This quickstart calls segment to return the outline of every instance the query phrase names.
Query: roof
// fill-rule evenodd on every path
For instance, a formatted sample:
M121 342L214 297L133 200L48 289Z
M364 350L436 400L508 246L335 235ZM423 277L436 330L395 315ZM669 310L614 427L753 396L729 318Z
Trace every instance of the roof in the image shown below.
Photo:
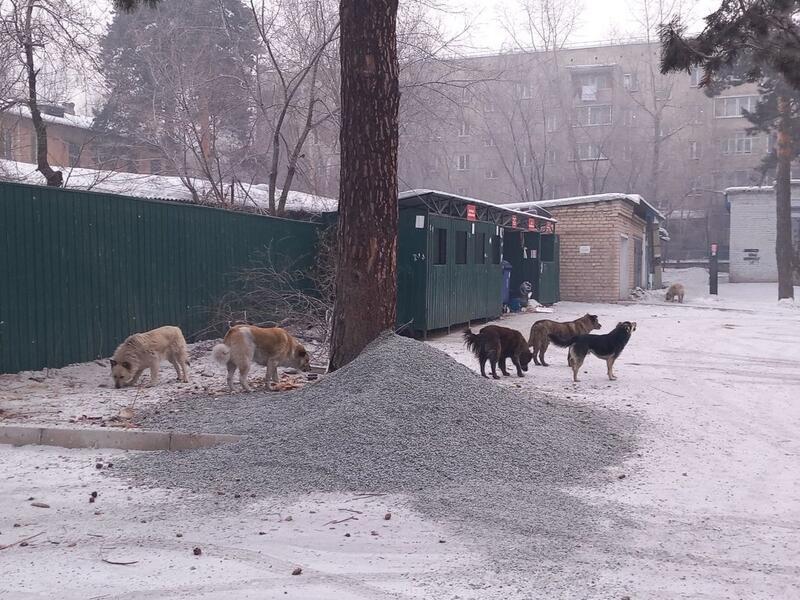
M181 181L179 177L109 171L79 168L63 168L65 188L80 189L144 198L195 203L190 191ZM307 213L322 213L336 211L338 204L336 199L295 191L290 191L287 198L286 210ZM264 184L244 184L237 191L236 205L230 208L255 212L265 212L269 205L268 196L268 186ZM0 180L4 179L37 185L44 185L45 179L36 169L36 165L14 161L0 160ZM191 181L200 196L208 195L211 186L209 182L195 177ZM276 196L280 196L281 190L276 190ZM210 202L202 204L214 205Z
M616 63L588 63L590 64L574 65L565 65L565 69L576 70L588 70L605 69L617 67L619 65Z
M41 110L42 119L47 123L58 124L83 129L91 129L94 121L94 117L82 115L76 115L64 113L64 117L47 114ZM22 105L17 105L7 110L2 114L12 115L19 118L32 119L29 107Z
M773 192L775 188L771 186L745 186L729 187L724 190L725 196L731 193L738 194L750 193L769 192ZM790 181L792 187L800 187L800 179L794 179Z
M663 214L640 195L636 194L610 193L604 194L600 194L562 198L533 202L515 203L507 205L508 207L520 210L527 210L530 208L544 208L544 209L575 205L605 202L619 200L623 200L631 203L635 206L639 206L643 208L645 212L650 214L660 220L666 219Z
M507 204L496 204L482 200L441 191L426 189L414 189L401 192L398 196L399 204L414 205L414 200L423 200L423 196L432 195L456 201L465 205L472 204L493 209L496 209L508 214L513 214L527 218L534 216L540 220L556 223L557 222L546 210L541 209L534 213L521 211L514 208L515 205ZM417 202L421 205L425 202Z

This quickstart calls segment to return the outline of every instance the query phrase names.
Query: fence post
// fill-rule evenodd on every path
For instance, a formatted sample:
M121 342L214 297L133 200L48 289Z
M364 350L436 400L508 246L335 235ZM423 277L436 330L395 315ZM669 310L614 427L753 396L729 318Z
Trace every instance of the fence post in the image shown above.
M718 295L718 257L717 252L718 248L718 244L712 242L711 247L711 253L709 263L709 293L712 295Z

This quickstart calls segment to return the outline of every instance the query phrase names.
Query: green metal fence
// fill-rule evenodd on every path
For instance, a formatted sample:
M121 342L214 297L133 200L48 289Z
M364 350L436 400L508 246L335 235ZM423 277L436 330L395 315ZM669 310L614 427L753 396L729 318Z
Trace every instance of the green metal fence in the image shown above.
M287 220L192 205L0 182L0 373L54 367L110 355L125 336L166 324L179 325L190 340L208 324L208 307L233 285L231 275L271 245L300 266L313 260L319 224Z

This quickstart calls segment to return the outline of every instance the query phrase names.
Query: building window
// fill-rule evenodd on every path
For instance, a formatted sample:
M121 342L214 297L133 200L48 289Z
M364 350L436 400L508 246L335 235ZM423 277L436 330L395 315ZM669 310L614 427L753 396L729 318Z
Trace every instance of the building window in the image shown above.
M484 146L487 147L493 147L495 146L495 142L493 138L492 136L484 138Z
M558 185L554 183L551 183L547 188L547 195L548 199L555 199L559 197L558 194Z
M485 264L485 255L486 233L477 233L475 237L474 250L474 264Z
M31 162L37 163L37 152L38 144L36 134L34 130L30 135Z
M585 87L593 87L595 90L612 89L612 81L609 73L590 73L573 76L573 80L578 86Z
M461 93L461 103L465 105L466 105L470 104L472 95L470 89L467 87L463 87Z
M467 188L462 187L458 187L456 190L456 194L460 196L466 196L467 194Z
M638 75L635 73L625 73L623 76L623 86L625 90L632 91L638 91L639 87L638 79Z
M517 84L517 96L522 99L530 99L534 97L534 85L530 82L523 82Z
M721 141L721 153L724 155L735 155L750 154L752 153L753 137L748 135L744 132L737 132L733 138L726 138Z
M150 170L151 174L157 174L155 175L161 174L162 170L162 164L161 159L150 159Z
M777 134L771 132L767 137L767 153L771 154L776 151L777 141Z
M546 115L545 120L546 132L555 132L558 127L557 116L553 114L551 115Z
M496 112L496 105L493 101L489 100L484 103L484 112L487 113L492 113Z
M490 168L486 170L485 174L485 178L488 180L496 180L497 178L497 174L495 169L494 168Z
M74 142L68 142L68 150L69 166L74 167L78 166L80 161L81 149L80 145Z
M699 87L702 74L700 69L694 68L690 70L690 87Z
M523 149L522 151L520 161L521 159L521 166L526 167L530 166L531 162L531 157L527 149Z
M699 150L697 141L689 141L689 158L693 160L699 160Z
M434 265L447 265L447 229L441 228L435 228L434 233L434 247L435 251L434 256Z
M607 156L604 154L600 145L591 142L589 143L578 143L575 148L574 153L574 160L586 161L587 160L607 160Z
M127 172L132 173L138 173L138 167L136 161L133 159L128 159L127 162Z
M462 121L459 131L459 137L467 137L471 135L470 132L470 124L466 121Z
M577 108L577 120L580 125L587 126L608 125L612 123L612 107L609 105L600 105L596 106L585 106Z
M694 124L703 124L705 120L705 112L703 106L696 106L694 114Z
M457 156L457 165L456 167L458 171L465 171L469 170L470 166L470 154L462 154Z
M557 153L555 149L548 149L546 155L547 159L547 163L551 164L555 164L557 160Z
M715 118L734 118L743 116L743 111L754 112L758 100L758 96L736 96L734 97L721 97L715 98L714 108Z
M456 231L455 240L455 264L467 264L467 256L468 238L467 231Z

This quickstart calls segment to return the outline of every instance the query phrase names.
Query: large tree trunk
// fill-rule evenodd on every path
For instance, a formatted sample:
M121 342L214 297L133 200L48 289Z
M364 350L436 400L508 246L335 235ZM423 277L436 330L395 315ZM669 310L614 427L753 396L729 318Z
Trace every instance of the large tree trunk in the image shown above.
M59 187L63 184L63 175L61 171L53 170L49 164L48 153L48 144L46 126L38 106L37 79L38 71L35 67L33 48L32 15L34 7L34 0L29 0L26 8L24 49L25 53L27 78L28 82L28 103L36 136L36 149L37 169L45 178L48 186Z
M385 330L394 328L396 317L396 248L398 215L397 200L397 170L399 90L396 33L397 0L340 0L341 114L341 161L338 232L338 262L330 360L330 370L340 368L355 358L367 344Z
M779 299L794 297L793 288L793 256L791 214L791 168L792 154L791 127L788 102L786 98L780 97L778 101L779 119L777 143L777 164L775 189L776 195L776 253L778 277L778 295Z

